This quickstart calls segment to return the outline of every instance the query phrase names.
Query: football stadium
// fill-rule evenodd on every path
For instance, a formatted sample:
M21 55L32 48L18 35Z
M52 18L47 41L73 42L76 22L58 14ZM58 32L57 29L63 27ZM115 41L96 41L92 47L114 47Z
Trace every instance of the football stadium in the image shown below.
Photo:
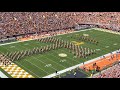
M0 12L0 78L119 78L120 76L120 38L120 12Z

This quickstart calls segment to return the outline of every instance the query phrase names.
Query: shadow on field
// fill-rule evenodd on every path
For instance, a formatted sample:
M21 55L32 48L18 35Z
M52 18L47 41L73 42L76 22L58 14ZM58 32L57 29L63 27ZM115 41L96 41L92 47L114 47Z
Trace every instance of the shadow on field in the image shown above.
M60 78L86 78L88 75L80 71L76 71L75 73L67 74L66 75L66 76Z

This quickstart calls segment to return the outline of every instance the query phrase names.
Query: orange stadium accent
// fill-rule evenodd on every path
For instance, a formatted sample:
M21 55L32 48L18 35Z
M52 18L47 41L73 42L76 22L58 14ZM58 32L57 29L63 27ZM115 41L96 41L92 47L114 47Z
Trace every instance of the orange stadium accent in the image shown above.
M117 61L119 61L120 59L120 55L119 53L117 57L116 54L113 54L108 56L107 56L104 58L99 59L95 61L91 62L87 64L84 64L85 69L86 71L91 70L95 70L97 68L92 66L94 65L92 64L96 63L96 66L100 67L99 71L100 70L104 69L104 67L111 65ZM113 55L114 56L112 60L111 56ZM80 66L80 68L83 68L83 66Z

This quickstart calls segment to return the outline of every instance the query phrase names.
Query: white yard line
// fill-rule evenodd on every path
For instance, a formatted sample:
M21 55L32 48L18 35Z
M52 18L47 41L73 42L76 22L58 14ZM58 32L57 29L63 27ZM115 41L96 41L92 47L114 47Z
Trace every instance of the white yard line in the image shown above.
M48 64L44 62L40 60L38 60L40 59L33 56L30 56L36 59L37 61L41 62L46 65ZM54 68L55 67L49 67L55 70L58 70ZM25 48L27 47L21 46L19 46ZM45 58L49 59L46 57L45 57ZM30 44L29 46L31 47ZM28 62L29 62L29 61L28 60ZM42 69L42 68L41 67L41 69Z
M25 68L29 71L34 75L38 77L39 77L39 76L27 68L21 64L16 62L17 64Z
M49 73L35 64L31 62L27 61L27 59L24 60L30 63L36 67L40 70L44 71L45 73L49 74L51 73Z
M48 74L50 74L48 72L38 66L31 62L26 59L24 60L30 63L39 69L40 69ZM38 60L38 59L32 56L34 58L37 60ZM24 48L26 47L22 46L20 46ZM18 50L20 49L14 48ZM44 64L46 64L45 62ZM41 62L42 62L42 61L41 60Z
M59 65L60 66L65 67L63 68L67 68L61 64L58 63L46 57L44 57L51 61ZM53 54L52 56L54 56ZM42 54L42 56L43 56L43 55Z

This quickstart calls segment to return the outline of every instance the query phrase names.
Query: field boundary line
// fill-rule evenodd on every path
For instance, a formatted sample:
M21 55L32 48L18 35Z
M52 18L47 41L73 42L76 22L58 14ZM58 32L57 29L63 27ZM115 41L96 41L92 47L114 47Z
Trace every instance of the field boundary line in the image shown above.
M1 70L0 73L0 77L3 78L8 78Z
M114 34L120 35L120 32L116 32L114 31L101 28L92 28L99 31L101 31L106 32Z

